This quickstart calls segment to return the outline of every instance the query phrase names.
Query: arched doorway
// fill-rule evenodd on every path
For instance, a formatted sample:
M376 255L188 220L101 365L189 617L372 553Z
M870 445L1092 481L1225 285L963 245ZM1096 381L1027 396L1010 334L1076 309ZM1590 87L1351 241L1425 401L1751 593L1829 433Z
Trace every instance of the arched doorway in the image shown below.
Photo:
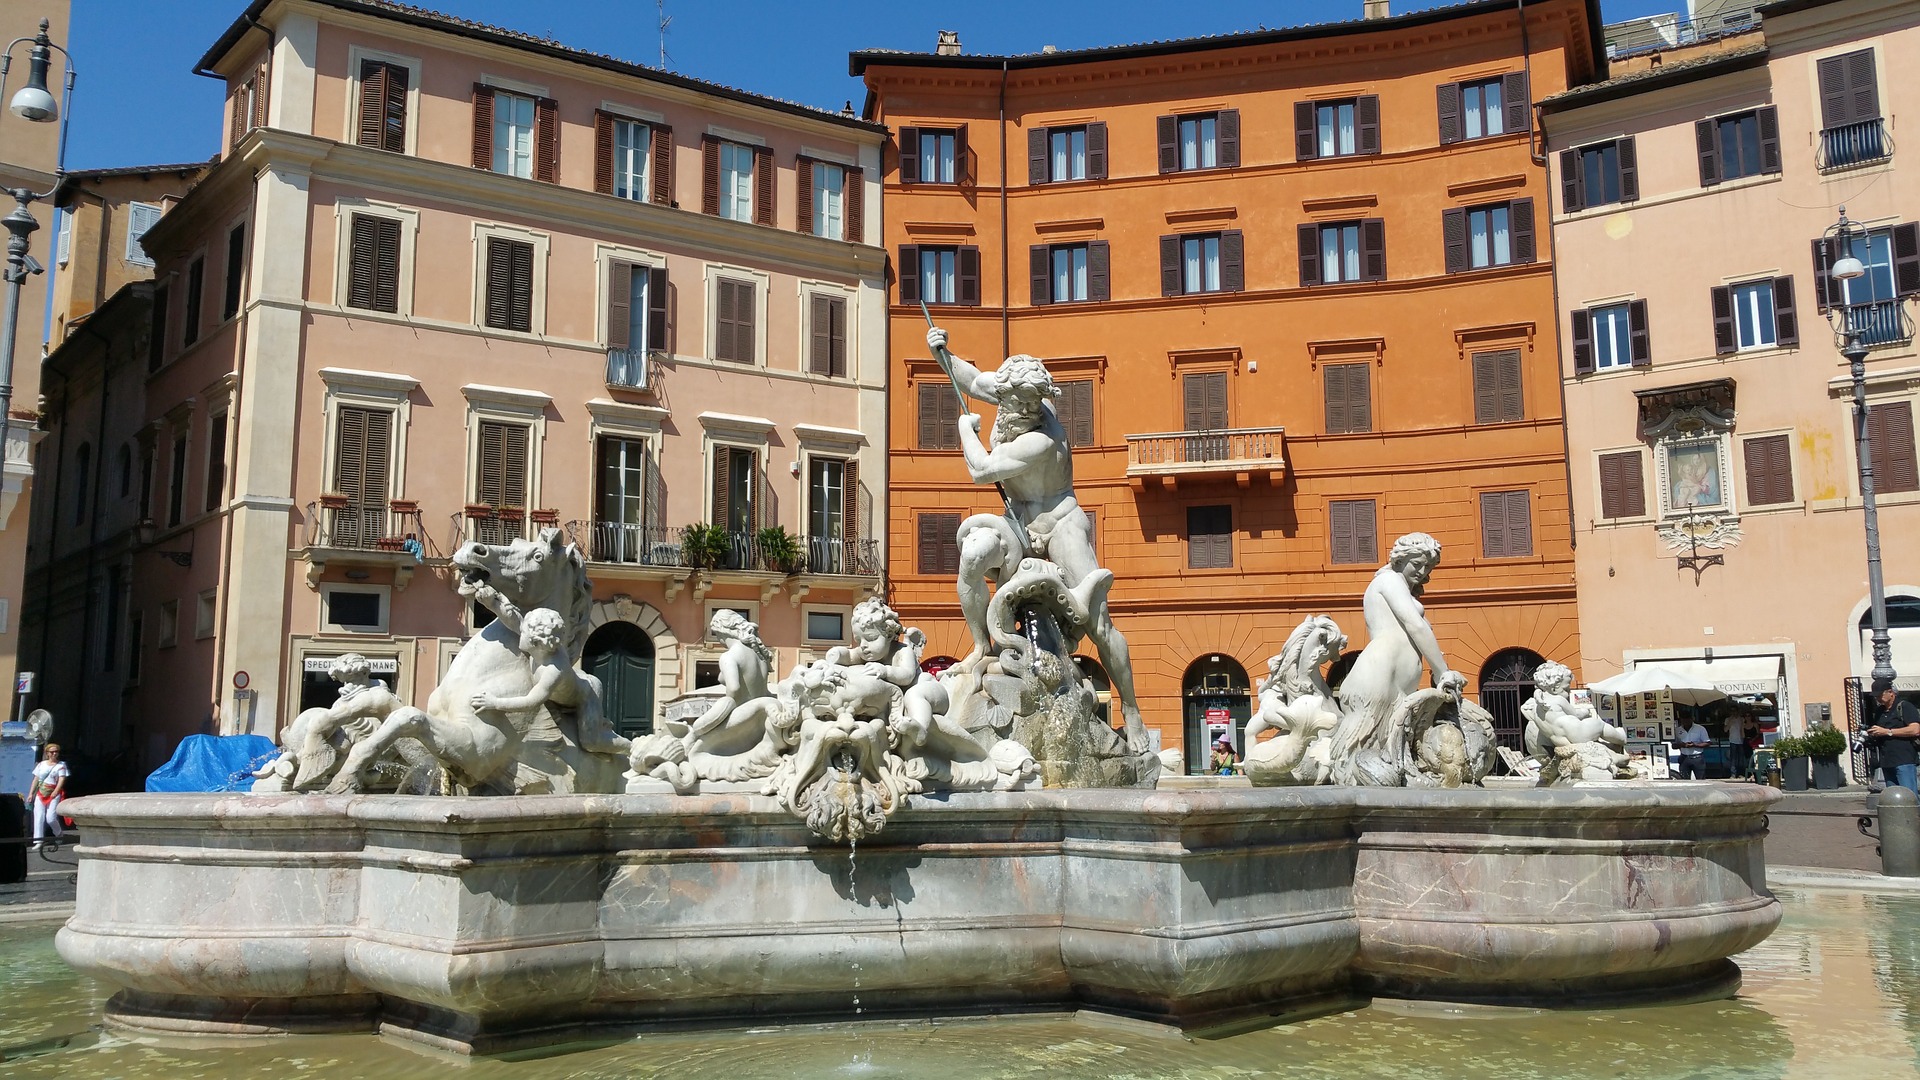
M937 677L948 668L959 662L955 657L942 655L923 660L921 668L924 673Z
M1073 661L1082 675L1093 683L1096 696L1096 714L1101 721L1112 726L1111 703L1111 683L1107 674L1097 660L1086 656L1074 655Z
M1534 692L1533 671L1546 661L1541 655L1529 649L1515 647L1501 650L1491 656L1482 664L1479 683L1479 703L1491 714L1500 745L1523 752L1524 721L1519 708Z
M582 667L601 682L604 709L608 720L622 736L633 738L651 734L654 727L655 649L652 640L639 626L623 621L608 621L592 632L586 644Z
M1329 688L1337 692L1343 683L1344 679L1360 656L1360 649L1346 651L1334 661L1327 669L1326 676Z
M1184 755L1187 774L1206 773L1210 760L1212 742L1221 734L1228 734L1237 751L1243 746L1242 732L1251 712L1251 689L1245 669L1234 659L1223 654L1211 654L1193 662L1184 674L1182 691L1185 721Z

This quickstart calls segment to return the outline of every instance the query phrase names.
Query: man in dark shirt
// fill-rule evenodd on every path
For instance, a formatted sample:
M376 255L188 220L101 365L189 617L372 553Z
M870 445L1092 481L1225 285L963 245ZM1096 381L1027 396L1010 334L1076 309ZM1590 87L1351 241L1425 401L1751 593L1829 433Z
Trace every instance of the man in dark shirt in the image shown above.
M1920 748L1916 742L1920 737L1920 712L1912 702L1900 699L1890 682L1875 682L1880 710L1879 722L1868 729L1868 735L1883 737L1880 753L1882 772L1888 783L1903 786L1920 796L1920 777L1916 766L1920 764Z

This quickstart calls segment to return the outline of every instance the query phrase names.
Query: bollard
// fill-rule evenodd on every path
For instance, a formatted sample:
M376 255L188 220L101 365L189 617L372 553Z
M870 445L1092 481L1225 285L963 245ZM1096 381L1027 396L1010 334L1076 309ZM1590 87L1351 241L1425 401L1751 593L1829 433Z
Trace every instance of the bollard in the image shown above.
M1883 874L1889 877L1920 877L1920 801L1911 790L1900 786L1889 786L1880 793L1878 806Z

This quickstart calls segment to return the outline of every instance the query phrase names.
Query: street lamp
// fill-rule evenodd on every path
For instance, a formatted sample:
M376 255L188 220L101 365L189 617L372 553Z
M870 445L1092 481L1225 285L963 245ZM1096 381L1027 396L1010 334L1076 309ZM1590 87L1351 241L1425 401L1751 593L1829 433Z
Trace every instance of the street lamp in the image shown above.
M0 223L8 232L6 269L3 276L8 287L5 305L4 335L0 337L0 453L4 453L9 432L15 342L17 335L21 289L28 275L42 273L44 268L28 254L30 234L40 228L29 210L32 203L50 197L58 187L63 170L68 113L76 74L68 51L48 39L49 20L41 19L38 36L14 39L0 55L0 97L4 97L13 50L23 42L30 44L28 83L13 95L8 110L23 120L35 123L60 123L54 187L43 193L22 187L7 190L18 204ZM52 51L60 52L65 70L62 100L57 102L50 91L48 79Z
M1861 323L1868 305L1852 303L1852 284L1866 275L1866 268L1855 252L1856 245L1866 241L1868 234L1864 227L1847 219L1843 205L1838 222L1825 233L1824 242L1831 264L1829 271L1840 292L1829 306L1829 318L1841 340L1841 353L1849 362L1852 382L1854 429L1866 541L1873 663L1871 676L1874 689L1892 685L1896 675L1892 662L1884 590L1874 478L1868 430L1865 362L1868 350Z

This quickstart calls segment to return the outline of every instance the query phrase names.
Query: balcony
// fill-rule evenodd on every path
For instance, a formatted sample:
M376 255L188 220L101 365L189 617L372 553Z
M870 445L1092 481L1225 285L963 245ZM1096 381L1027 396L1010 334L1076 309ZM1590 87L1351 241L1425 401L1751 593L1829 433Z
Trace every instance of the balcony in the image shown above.
M1181 479L1212 479L1231 475L1240 486L1249 486L1255 477L1264 476L1270 485L1279 486L1285 477L1284 428L1271 427L1127 435L1128 457L1127 475L1135 491L1142 491L1155 478L1162 487L1175 489Z
M309 587L316 587L328 563L362 566L380 566L393 568L395 588L405 589L415 568L424 558L425 533L416 501L398 500L359 506L348 496L329 492L306 504L306 530L302 554L308 564L307 573Z
M1903 346L1912 341L1915 331L1913 320L1907 313L1903 301L1896 298L1863 303L1852 306L1847 313L1852 329L1859 335L1862 342L1871 347L1894 345Z
M1816 164L1819 171L1825 173L1867 166L1890 159L1895 148L1880 117L1853 123L1822 129L1816 153Z
M634 572L632 576L649 577L668 582L668 600L677 594L689 570L696 571L695 596L705 595L715 574L740 575L761 583L764 603L788 578L835 577L877 578L883 573L877 540L826 536L796 536L801 555L797 564L783 565L768 557L755 533L729 532L717 550L690 555L685 539L686 528L609 522L575 521L566 524L570 539L583 548L591 562ZM811 583L803 581L793 585L794 603L808 591Z

